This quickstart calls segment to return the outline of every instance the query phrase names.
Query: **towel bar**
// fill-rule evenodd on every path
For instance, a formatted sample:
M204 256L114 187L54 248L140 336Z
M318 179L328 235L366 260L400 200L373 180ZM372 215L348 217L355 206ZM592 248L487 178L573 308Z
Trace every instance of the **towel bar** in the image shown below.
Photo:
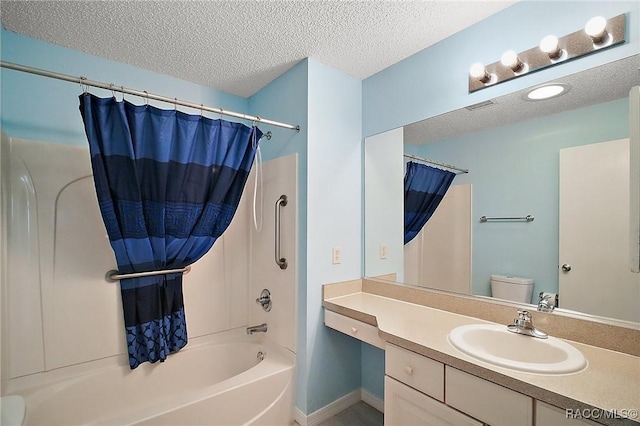
M528 215L524 217L493 217L481 216L480 218L480 222L497 221L522 221L531 222L535 219L532 215Z

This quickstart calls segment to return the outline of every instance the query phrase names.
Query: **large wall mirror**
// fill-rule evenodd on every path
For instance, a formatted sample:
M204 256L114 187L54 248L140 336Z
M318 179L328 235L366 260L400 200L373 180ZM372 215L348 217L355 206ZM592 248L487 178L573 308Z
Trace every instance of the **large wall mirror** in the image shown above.
M640 190L638 174L638 145L640 58L636 55L559 79L569 89L564 95L542 101L527 100L525 90L408 125L404 127L367 138L365 144L365 275L415 285L483 297L496 297L491 286L491 275L525 278L525 282L533 281L531 299L523 303L538 304L540 292L558 297L559 308L555 312L577 313L623 321L634 327L640 326L640 275L637 261L639 225L637 195ZM407 154L469 170L456 176L444 199L421 233L405 246L403 239L404 195L403 183Z

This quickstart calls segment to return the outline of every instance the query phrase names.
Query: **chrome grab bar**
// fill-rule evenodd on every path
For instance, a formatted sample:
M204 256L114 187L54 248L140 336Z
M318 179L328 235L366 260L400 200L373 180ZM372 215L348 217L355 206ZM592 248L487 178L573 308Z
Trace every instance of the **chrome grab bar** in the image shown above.
M175 273L182 273L186 275L191 270L191 266L187 266L187 267L179 269L169 270L163 270L153 271L134 273L123 274L119 274L117 270L111 270L107 272L106 277L107 281L114 282L124 279L129 278L133 278L150 276L159 275L163 275Z
M288 202L288 199L286 195L281 195L275 204L275 261L278 266L282 269L286 269L288 265L286 258L282 258L280 251L281 247L280 234L280 226L281 222L280 217L280 206L286 206Z

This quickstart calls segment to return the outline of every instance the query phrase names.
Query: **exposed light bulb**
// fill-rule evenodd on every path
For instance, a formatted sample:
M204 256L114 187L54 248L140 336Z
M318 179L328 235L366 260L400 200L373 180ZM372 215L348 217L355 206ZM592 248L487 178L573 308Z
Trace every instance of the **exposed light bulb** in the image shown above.
M478 62L479 63L474 63L471 67L469 71L470 76L486 84L490 82L492 77L486 70L483 64Z
M563 50L559 46L559 42L558 38L554 35L548 35L542 39L539 45L540 50L548 55L550 59L560 59L563 54Z
M502 55L501 59L501 63L505 66L509 67L515 73L522 72L525 68L525 64L521 61L516 52L512 50L508 50Z
M585 26L585 30L586 34L590 36L594 44L602 44L606 41L608 34L606 30L607 21L604 17L600 16L595 17L590 19Z

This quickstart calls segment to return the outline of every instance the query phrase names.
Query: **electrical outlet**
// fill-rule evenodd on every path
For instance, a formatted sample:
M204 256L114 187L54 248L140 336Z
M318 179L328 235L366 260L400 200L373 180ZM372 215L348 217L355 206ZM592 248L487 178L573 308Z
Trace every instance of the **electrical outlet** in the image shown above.
M387 259L388 249L386 243L381 243L380 246L380 259Z
M340 264L341 262L341 248L339 247L333 247L332 250L332 263L335 264Z

